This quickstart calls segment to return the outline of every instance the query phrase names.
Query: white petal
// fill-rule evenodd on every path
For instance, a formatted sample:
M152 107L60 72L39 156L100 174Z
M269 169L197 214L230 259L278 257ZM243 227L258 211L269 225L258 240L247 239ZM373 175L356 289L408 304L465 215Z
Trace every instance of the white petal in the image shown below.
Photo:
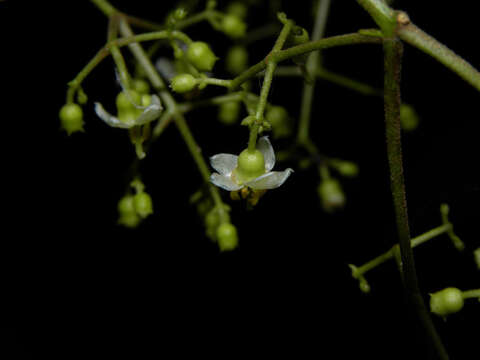
M265 168L267 172L271 171L273 169L275 162L275 156L273 148L267 136L263 136L265 137L260 138L257 144L257 149L261 152L264 157L265 163Z
M277 188L283 184L293 171L293 170L289 168L281 172L269 172L249 182L245 183L245 185L255 190L264 190Z
M230 177L224 176L217 173L213 173L210 177L210 181L215 185L228 191L235 191L240 189L244 186L238 185L232 181Z
M151 98L151 104L145 108L145 109L139 117L135 120L134 125L142 125L144 124L152 121L159 117L163 109L160 100L157 95L152 95Z
M216 171L222 175L230 175L237 165L238 156L230 154L226 154L222 153L223 154L218 154L210 157L210 161L211 165Z
M113 127L122 128L128 128L132 126L130 125L122 122L116 117L108 113L103 107L100 103L96 102L95 105L95 111L96 113L104 122Z

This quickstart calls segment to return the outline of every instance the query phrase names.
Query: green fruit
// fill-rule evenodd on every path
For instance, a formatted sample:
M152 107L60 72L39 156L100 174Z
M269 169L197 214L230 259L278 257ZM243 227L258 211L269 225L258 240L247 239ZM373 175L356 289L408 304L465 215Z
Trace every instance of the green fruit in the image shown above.
M129 96L123 91L118 94L116 100L116 104L118 112L126 111L130 111L136 109L132 102L132 100L135 104L140 105L141 103L141 96L137 91L133 90L129 90Z
M409 132L414 130L417 128L419 123L419 119L418 115L415 110L411 105L406 104L402 104L400 108L400 119L401 127L404 131Z
M194 89L197 84L197 80L190 74L185 73L176 76L172 78L170 86L171 86L172 90L179 93L183 93L188 92Z
M244 36L246 32L247 25L242 21L242 19L235 15L231 14L226 14L222 20L221 26L221 30L228 36L232 38L239 38Z
M431 312L439 316L444 317L447 315L458 312L463 308L464 302L462 291L457 288L449 287L432 294L430 300L430 306Z
M153 213L153 204L150 195L144 192L139 192L141 193L137 193L134 197L134 204L136 213L141 217L144 218Z
M263 154L259 150L255 150L251 151L247 149L243 150L238 157L237 167L235 171L236 172L237 180L243 183L254 179L264 174L265 172L265 163Z
M241 107L239 102L237 101L232 101L230 102L222 103L219 108L219 120L223 123L227 125L231 125L237 122L237 121L239 117L240 109Z
M81 107L78 104L72 103L71 104L67 104L62 107L59 113L62 128L66 131L68 135L70 135L75 132L80 131L84 131L83 126L84 125L83 118L83 112Z
M189 45L186 53L188 61L190 61L198 70L203 71L211 71L215 63L218 59L210 48L208 44L204 42L194 42Z
M133 214L137 213L136 212L134 202L134 196L132 195L124 195L126 196L122 197L118 203L117 208L120 215L121 216Z
M229 4L226 10L227 14L234 15L241 19L245 19L248 10L245 4L239 1L234 1Z
M150 91L150 86L148 82L142 79L134 79L133 82L133 86L134 90L138 92L140 94L148 94Z
M118 220L118 224L122 225L129 228L133 228L137 227L140 223L141 222L141 218L135 213L131 214L129 214L120 216Z
M248 68L248 52L244 46L237 45L232 47L231 47L227 53L226 58L226 70L235 75L239 74Z
M238 236L236 227L230 223L222 223L217 229L216 234L219 247L221 251L230 251L234 249L238 246Z
M345 204L346 199L340 184L337 180L329 178L321 182L317 189L318 194L322 203L323 209L328 212L332 212L343 207Z

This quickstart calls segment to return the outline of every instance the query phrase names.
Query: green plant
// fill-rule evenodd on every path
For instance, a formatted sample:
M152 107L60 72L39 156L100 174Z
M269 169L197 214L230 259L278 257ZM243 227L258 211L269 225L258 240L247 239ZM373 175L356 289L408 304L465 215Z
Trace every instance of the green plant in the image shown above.
M281 158L294 158L300 150L309 153L305 166L315 165L320 176L319 194L327 211L332 211L343 206L345 199L342 188L330 171L336 171L343 176L355 176L358 170L345 160L329 158L320 152L310 135L310 123L316 77L324 76L362 91L378 95L378 90L328 73L320 67L320 50L355 44L377 44L383 46L385 75L384 80L384 96L387 148L392 192L399 243L379 259L360 267L351 266L353 277L359 280L362 291L368 292L370 287L364 276L365 272L389 258L395 257L401 271L405 288L436 348L440 358L448 357L431 321L419 288L413 258L412 247L447 232L457 249L462 250L464 245L453 232L453 225L447 220L448 207L442 206L443 225L413 239L410 238L403 171L401 144L401 126L411 130L415 122L402 122L402 116L411 120L415 115L410 106L402 108L400 93L400 78L403 43L407 43L429 54L480 91L480 74L468 63L413 24L406 13L394 10L383 0L357 0L358 4L366 10L377 24L378 29L368 29L349 34L323 38L330 1L323 0L317 5L315 26L310 36L283 12L277 16L281 27L273 47L261 61L242 71L245 59L230 67L232 72L240 72L231 79L213 78L208 72L213 71L218 59L206 42L192 40L186 32L188 27L200 21L207 21L215 29L235 38L244 37L246 29L241 16L228 14L217 10L215 2L209 1L203 11L190 15L181 9L172 12L164 25L153 24L122 13L105 0L91 0L110 20L108 42L69 85L66 107L75 105L75 96L80 97L82 82L100 62L109 55L113 57L124 96L121 101L117 101L118 118L106 113L101 105L97 105L97 113L108 125L128 129L139 160L147 155L149 144L154 142L172 120L178 128L203 178L206 191L201 191L194 201L204 219L208 236L217 241L222 250L233 250L237 245L236 227L232 227L229 211L216 185L231 192L232 199L246 198L249 206L255 206L265 191L280 186L291 174L290 168L280 173L271 172L276 156L260 135L272 130L274 136L286 128L287 112L277 105L267 102L274 76L287 75L304 76L304 87L297 134L292 146L283 152ZM248 146L238 157L213 157L211 162L218 174L212 174L195 141L184 116L190 111L206 105L223 105L242 103L247 114L241 124L249 129ZM195 101L178 102L142 47L141 42L160 40L167 42L173 50L173 59L181 70L171 81L171 88L178 93L201 91L209 85L228 89L226 94ZM141 70L135 76L131 75L121 51L124 46L129 46L135 62ZM147 78L152 89L150 94L131 94L138 76ZM264 77L260 94L249 91L247 82L259 76ZM155 31L134 35L130 25L135 25ZM290 60L299 66L282 68L278 65ZM137 225L139 221L122 221L127 226ZM123 117L120 113L127 108L131 116ZM135 214L142 217L150 211L140 213L137 209ZM270 160L263 154L271 152ZM236 122L227 118L226 123Z

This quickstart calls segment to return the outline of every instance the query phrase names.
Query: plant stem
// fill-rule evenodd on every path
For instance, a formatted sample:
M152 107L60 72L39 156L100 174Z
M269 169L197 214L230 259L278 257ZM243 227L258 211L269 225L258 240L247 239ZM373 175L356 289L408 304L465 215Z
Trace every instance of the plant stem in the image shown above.
M167 87L143 49L139 43L132 43L129 46L135 58L144 69L146 74L153 86L158 92L166 107L166 111L170 111L181 134L196 164L203 179L208 186L212 197L219 210L222 221L229 221L229 217L228 212L224 210L224 206L218 189L210 183L210 171L201 153L201 149L196 142L190 130L182 113L178 110L176 102L172 95L168 92ZM125 20L120 20L120 32L125 36L132 36L133 32L128 24Z
M357 44L368 44L366 43L378 44L382 44L382 38L379 37L367 36L356 33L334 36L310 42L273 53L269 54L265 59L254 65L232 80L231 87L233 90L239 87L243 83L256 76L257 73L265 69L268 63L272 61L278 63L312 51L336 47Z
M374 268L392 258L395 252L399 245L396 244L389 250L368 262L363 265L359 266L357 269L359 275L363 275ZM440 226L420 235L416 237L411 239L411 247L413 248L428 241L429 240L447 232L452 228L452 225L449 223Z
M356 0L369 14L376 23L388 37L392 34L396 24L395 11L386 4L384 0Z
M387 151L390 173L390 180L395 212L401 259L400 267L406 292L417 312L424 327L441 359L448 359L448 355L434 326L432 320L421 295L417 279L410 238L402 159L400 115L400 83L401 63L403 48L402 43L397 39L386 39L384 41L384 64L385 68L384 97L386 129Z
M473 66L437 40L410 22L407 25L401 26L397 29L397 33L400 38L406 42L431 56L457 74L475 88L480 91L480 72L476 70Z
M471 298L479 298L480 301L480 289L472 289L474 290L469 290L461 292L464 299Z
M265 60L267 62L265 75L261 90L260 96L256 111L254 124L251 126L248 146L248 150L252 152L255 150L258 133L259 128L263 120L263 116L266 106L268 96L273 79L273 75L277 65L277 62L271 59L276 53L280 52L293 26L293 22L286 19L284 25L274 45L272 50ZM233 83L233 79L230 84L230 87Z
M316 78L317 77L313 76L311 82L304 81L302 95L300 117L297 138L297 142L301 144L305 142L309 135L308 135L310 124L313 97L315 88ZM317 10L314 27L312 35L312 41L320 40L324 35L330 4L330 0L322 0L317 6ZM307 58L306 67L307 74L315 74L320 61L320 51L315 51Z

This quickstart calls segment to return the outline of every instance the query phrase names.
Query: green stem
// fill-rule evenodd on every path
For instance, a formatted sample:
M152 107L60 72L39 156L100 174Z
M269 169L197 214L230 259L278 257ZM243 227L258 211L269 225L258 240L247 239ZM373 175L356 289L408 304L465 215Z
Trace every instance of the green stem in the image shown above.
M270 90L273 79L273 75L275 71L277 64L272 58L276 53L280 52L293 26L293 22L289 20L285 20L284 25L274 45L272 50L265 60L267 62L265 75L261 90L260 96L255 115L255 123L251 126L248 147L248 151L254 151L256 147L256 143L258 135L259 128L263 121L264 112L267 104L268 95ZM229 83L232 87L233 80Z
M201 78L199 82L201 83L199 84L205 84L212 85L221 86L229 88L231 83L231 80L220 79L214 78Z
M158 92L166 107L166 111L170 111L181 134L196 164L203 179L208 186L214 202L219 209L222 221L229 221L229 214L224 210L224 206L218 189L210 183L210 171L201 153L201 149L196 142L190 130L182 113L178 110L176 102L172 95L168 91L165 83L156 70L154 66L139 43L133 43L128 46L135 58L144 69L146 74L153 86ZM125 37L133 36L133 32L126 21L120 20L120 31Z
M396 20L395 11L386 4L384 0L357 0L360 6L361 6L369 13L372 18L387 36L390 36L395 28L396 24Z
M441 359L448 359L448 355L434 326L432 320L421 295L417 278L410 238L402 159L400 116L400 83L401 63L403 48L402 43L397 39L384 39L384 63L385 67L384 98L386 129L387 151L390 173L390 180L395 212L401 259L401 271L406 292L415 308L422 323Z
M110 4L109 1L105 0L91 0L91 2L95 5L108 17L110 17L116 13L120 12Z
M471 298L479 298L480 301L480 289L474 289L472 290L462 291L462 295L464 299Z
M312 103L315 89L316 77L313 77L311 82L304 82L303 86L299 124L297 136L297 143L303 143L307 140L309 131L312 107ZM324 35L330 4L330 0L322 0L318 5L312 37L312 41L319 41ZM315 51L307 58L306 69L308 74L316 74L320 59L320 51Z
M457 74L475 88L480 91L480 72L476 70L473 66L437 40L426 33L410 22L406 25L398 27L397 33L400 38L406 42L431 56Z
M363 265L358 267L357 270L359 275L363 275L374 268L392 258L395 252L398 247L398 243L389 250L368 262ZM444 224L427 232L416 237L411 239L411 247L413 248L449 231L453 226L450 224Z
M257 73L265 69L268 63L272 61L276 63L287 60L300 55L314 51L319 50L336 47L357 44L368 44L366 43L378 44L382 44L382 38L362 35L357 33L328 37L317 41L313 41L300 45L295 46L278 52L269 54L265 59L254 65L238 76L233 79L231 84L231 88L234 89L238 88L241 84L256 76Z
M138 42L166 39L172 37L188 44L193 41L184 33L177 31L167 32L169 31L158 31L160 32L155 32L121 38L109 42L101 49L97 53L77 75L73 80L68 83L69 87L67 94L67 102L72 102L76 91L85 79L104 59L112 53L112 48L116 47L120 48L127 45Z
M370 96L383 96L383 92L380 90L368 84L352 79L348 77L331 71L320 67L316 71L315 75L317 78L328 81L332 83L357 92L363 95ZM280 77L300 77L303 75L300 68L297 66L278 66L275 73L275 76Z

